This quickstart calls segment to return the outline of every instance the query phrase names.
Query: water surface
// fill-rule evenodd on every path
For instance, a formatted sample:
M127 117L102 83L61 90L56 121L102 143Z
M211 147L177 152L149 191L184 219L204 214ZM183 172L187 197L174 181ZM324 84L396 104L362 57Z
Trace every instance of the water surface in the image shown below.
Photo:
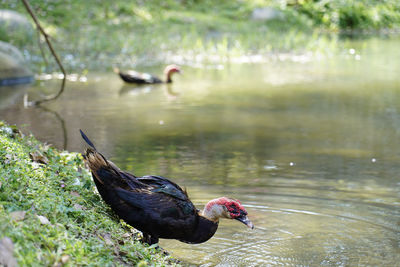
M7 106L1 103L0 118L24 127L25 131L32 131L39 139L72 151L82 151L83 145L77 129L84 129L101 151L118 165L138 175L157 174L172 178L187 189L194 203L200 208L211 199L222 196L237 198L245 205L256 228L252 231L236 221L221 221L217 234L207 243L196 245L187 245L177 241L161 240L161 246L186 263L208 266L221 265L258 266L263 265L346 266L363 265L398 266L400 259L400 104L400 39L343 41L343 48L337 54L319 59L315 57L296 60L276 57L258 64L204 64L197 67L184 66L184 75L175 78L175 84L137 87L124 84L114 73L90 73L86 82L69 82L62 98L41 108L24 109L22 103L23 88L14 94ZM41 81L28 90L30 98L57 90L60 80ZM162 73L161 67L144 69L155 73Z

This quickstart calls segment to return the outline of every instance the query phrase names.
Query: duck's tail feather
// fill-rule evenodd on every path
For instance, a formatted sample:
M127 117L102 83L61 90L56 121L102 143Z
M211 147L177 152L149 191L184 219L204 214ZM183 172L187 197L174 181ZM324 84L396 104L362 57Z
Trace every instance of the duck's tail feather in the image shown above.
M80 131L82 137L88 145L94 149L95 151L96 149L94 145L90 140L80 128L79 132Z
M126 173L122 171L112 162L106 159L102 154L90 147L85 150L84 156L86 162L92 173L93 177L105 187L109 187L132 188L143 187L143 184L137 181L135 176L131 174Z
M83 154L82 153L83 157L94 176L99 182L103 184L103 182L97 174L98 171L106 167L108 167L108 162L106 158L101 154L98 152L94 145L91 141L81 129L80 130L81 136L90 147L86 148Z
M143 184L137 181L134 175L122 172L114 163L106 159L101 153L97 151L93 144L87 136L80 130L82 137L85 141L90 147L87 147L82 155L87 165L91 171L93 176L98 182L104 186L109 187L134 188L139 186L143 186Z
M109 166L108 162L104 157L103 155L102 155L94 149L90 147L85 150L85 151L83 156L87 164L93 175L99 182L103 184L103 179L99 176L99 172L101 173L102 171L106 169L110 169Z

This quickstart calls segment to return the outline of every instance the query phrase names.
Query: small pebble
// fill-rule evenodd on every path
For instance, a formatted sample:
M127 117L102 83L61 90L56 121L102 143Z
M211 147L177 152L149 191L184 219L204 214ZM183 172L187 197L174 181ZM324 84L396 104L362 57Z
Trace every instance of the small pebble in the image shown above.
M50 224L49 220L44 216L38 215L37 214L38 220L39 218L40 223L46 225L46 224Z

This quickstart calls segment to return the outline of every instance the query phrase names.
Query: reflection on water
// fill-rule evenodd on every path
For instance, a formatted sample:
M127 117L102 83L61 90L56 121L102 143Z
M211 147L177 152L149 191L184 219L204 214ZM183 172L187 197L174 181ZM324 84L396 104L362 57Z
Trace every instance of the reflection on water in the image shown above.
M63 142L62 147L59 148L63 148L61 149L66 150L68 145L68 131L65 125L65 122L63 118L57 112L46 107L42 105L40 106L37 107L37 108L42 110L42 111L50 113L54 115L60 126L62 135L59 135L59 136L58 140ZM26 107L25 103L24 106Z
M250 230L235 221L222 221L216 236L204 244L190 245L171 240L161 240L161 246L189 264L258 266L263 265L370 265L393 266L400 262L400 189L399 169L400 155L400 79L398 75L400 68L399 40L372 40L364 43L357 41L343 43L343 52L326 60L303 62L274 61L268 64L229 64L216 68L185 68L185 74L176 78L175 84L144 87L124 85L114 73L88 75L88 82L68 83L65 94L60 100L45 106L59 114L68 130L67 150L81 151L83 146L78 131L80 127L93 139L97 147L121 167L139 175L158 174L170 177L187 188L194 203L200 208L209 200L224 195L241 199L257 229ZM63 126L54 114L38 109L24 109L22 103L12 104L0 110L0 119L23 126L41 139L63 148ZM58 81L50 80L30 89L32 100L39 91L47 94L58 88Z

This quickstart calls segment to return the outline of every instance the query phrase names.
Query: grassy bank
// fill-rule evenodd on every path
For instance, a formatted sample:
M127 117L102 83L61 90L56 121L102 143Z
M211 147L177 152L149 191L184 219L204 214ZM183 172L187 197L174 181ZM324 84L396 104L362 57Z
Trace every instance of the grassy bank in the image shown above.
M137 233L130 227L120 222L97 194L89 173L85 168L80 154L60 151L39 142L33 136L24 136L16 127L11 127L0 121L0 251L0 266L5 260L16 261L21 266L87 266L131 266L137 264L142 266L153 265L170 265L169 258L162 255L154 249L143 245L137 241Z
M30 0L32 7L50 35L56 39L55 44L69 72L79 72L88 69L111 68L111 65L128 66L170 61L175 63L190 62L207 59L214 56L231 57L253 54L263 54L281 52L301 53L307 51L330 49L336 44L336 38L326 37L326 32L333 33L354 31L361 32L379 31L383 29L400 28L400 2L395 0L369 0L365 1L341 0L328 1L318 0L289 0L285 1L271 0L227 0L217 1L177 0L129 1L125 0L107 1L94 0L86 1L69 0L65 1ZM28 52L31 62L42 64L42 70L46 72L36 40L32 39ZM2 0L3 8L15 10L23 14L27 14L20 0ZM267 19L257 19L254 15L255 9L271 8L272 15ZM12 36L3 35L3 40L18 43Z

